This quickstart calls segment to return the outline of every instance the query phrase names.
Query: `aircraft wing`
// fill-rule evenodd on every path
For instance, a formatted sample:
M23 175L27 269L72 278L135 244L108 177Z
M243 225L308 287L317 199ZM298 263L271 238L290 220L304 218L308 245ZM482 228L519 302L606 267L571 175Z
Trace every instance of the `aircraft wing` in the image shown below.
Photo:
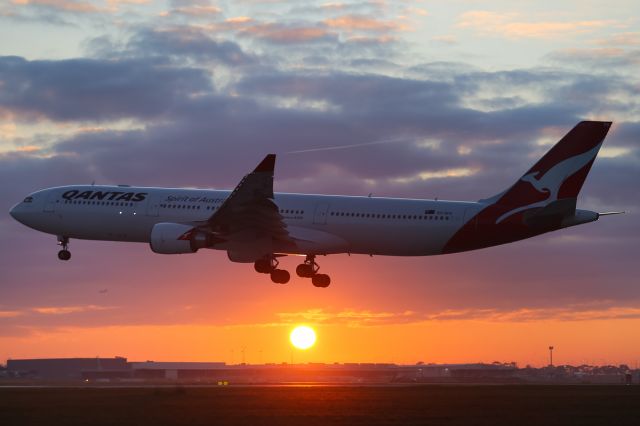
M207 224L211 231L224 240L238 243L269 239L291 242L286 226L276 204L274 203L273 182L276 154L268 154L255 169L244 177L227 198L208 220Z

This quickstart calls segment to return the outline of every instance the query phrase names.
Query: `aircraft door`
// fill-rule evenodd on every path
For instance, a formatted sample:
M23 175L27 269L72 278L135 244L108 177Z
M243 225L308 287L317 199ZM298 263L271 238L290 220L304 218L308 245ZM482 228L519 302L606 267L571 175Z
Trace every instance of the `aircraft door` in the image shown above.
M147 208L146 215L155 217L159 216L160 197L156 195L153 195L147 199Z
M314 214L314 217L313 224L326 224L327 220L327 216L329 205L330 204L324 203L319 203L316 207Z
M47 196L43 209L44 212L54 212L55 210L56 203L57 201L58 195L55 191L51 191Z

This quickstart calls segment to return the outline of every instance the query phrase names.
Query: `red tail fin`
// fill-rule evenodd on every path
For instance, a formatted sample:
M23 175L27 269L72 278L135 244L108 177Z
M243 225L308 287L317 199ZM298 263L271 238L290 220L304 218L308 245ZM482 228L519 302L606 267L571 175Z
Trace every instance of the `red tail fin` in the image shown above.
M480 211L468 220L443 248L443 253L458 252L497 245L519 240L560 228L567 217L574 217L576 209L576 199L611 124L607 122L584 121L578 124L513 185L507 191L479 202L485 205Z
M610 127L612 122L584 121L578 124L566 135L512 186L506 191L482 202L517 207L535 204L539 206L561 199L576 198L584 182L593 162Z

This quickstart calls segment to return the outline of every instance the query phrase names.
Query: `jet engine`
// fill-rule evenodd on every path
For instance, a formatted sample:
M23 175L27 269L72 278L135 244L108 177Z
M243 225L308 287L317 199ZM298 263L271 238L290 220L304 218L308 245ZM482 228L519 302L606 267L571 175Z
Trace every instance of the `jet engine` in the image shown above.
M212 239L210 235L197 229L189 225L174 223L158 223L152 228L150 240L150 246L153 252L163 254L171 254L194 253L199 249L212 246Z

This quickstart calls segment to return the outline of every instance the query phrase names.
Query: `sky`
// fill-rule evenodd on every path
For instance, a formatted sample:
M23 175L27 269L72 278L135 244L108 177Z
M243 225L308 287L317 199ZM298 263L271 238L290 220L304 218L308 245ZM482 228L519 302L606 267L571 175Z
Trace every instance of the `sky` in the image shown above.
M557 364L639 364L640 284L638 277L640 186L640 6L636 0L583 1L467 0L435 1L291 1L5 0L0 3L0 236L0 358L90 356L125 356L132 360L258 362L511 362L546 365L550 344ZM579 208L601 211L625 210L626 214L516 243L474 252L423 258L400 258L336 255L317 259L323 271L332 275L332 286L322 290L295 276L287 286L273 284L249 265L229 263L224 252L203 250L191 255L154 255L147 245L71 240L72 261L58 262L55 237L26 228L8 216L9 209L29 193L44 187L88 183L230 189L268 153L277 153L275 191L471 200L492 196L509 186L578 121L586 119L615 122L580 194ZM292 326L304 323L316 328L318 343L306 352L292 350L287 338ZM300 259L283 259L284 267L293 272Z

